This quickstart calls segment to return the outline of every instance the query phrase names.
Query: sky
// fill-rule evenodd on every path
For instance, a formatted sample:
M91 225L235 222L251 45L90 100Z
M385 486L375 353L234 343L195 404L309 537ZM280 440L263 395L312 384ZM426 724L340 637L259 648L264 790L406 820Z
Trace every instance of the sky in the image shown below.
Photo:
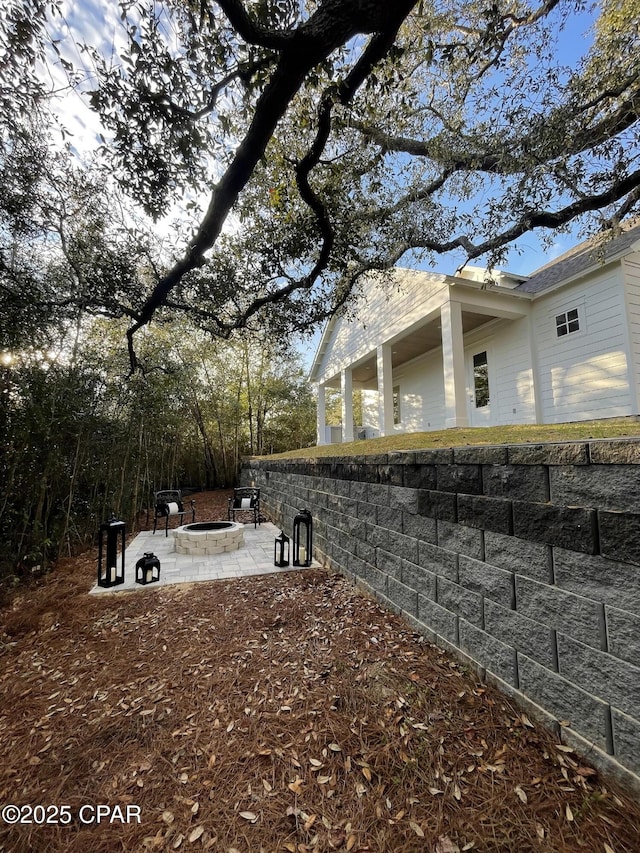
M118 4L113 0L64 0L63 15L54 37L59 38L61 52L76 65L82 65L90 73L91 69L84 54L76 47L79 41L97 46L103 54L117 56L119 48L124 42L123 26L119 16ZM538 236L533 233L523 236L510 252L503 268L518 274L528 274L566 251L580 241L577 233L562 234L555 237L551 246L543 246ZM85 155L99 146L100 123L76 92L68 92L57 104L62 123L73 133L72 144L80 155ZM571 66L575 64L589 42L588 32L593 13L585 10L560 44L560 61ZM429 269L452 275L462 259L451 255L438 257ZM317 334L311 344L304 347L306 362L315 348ZM67 81L59 68L57 81L62 89ZM404 260L404 265L409 266L412 262ZM473 265L481 265L481 259Z

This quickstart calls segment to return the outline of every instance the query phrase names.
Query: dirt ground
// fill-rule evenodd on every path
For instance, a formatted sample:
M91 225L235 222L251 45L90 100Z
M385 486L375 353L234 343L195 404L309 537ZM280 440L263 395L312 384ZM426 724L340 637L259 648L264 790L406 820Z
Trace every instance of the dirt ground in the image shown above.
M0 850L15 853L113 853L117 851L192 851L321 853L325 851L458 853L462 851L639 853L640 807L495 691L340 577L316 570L91 597L86 594L95 581L96 553L61 561L55 572L18 596L0 615L0 788L2 805L16 805L0 819ZM198 520L224 517L227 493L196 494Z

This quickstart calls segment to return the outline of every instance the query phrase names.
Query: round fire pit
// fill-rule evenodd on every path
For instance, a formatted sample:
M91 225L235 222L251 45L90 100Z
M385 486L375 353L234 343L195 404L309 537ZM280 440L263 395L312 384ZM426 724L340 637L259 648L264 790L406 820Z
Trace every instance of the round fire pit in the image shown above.
M235 522L213 521L209 522L198 522L180 526L173 531L176 553L198 556L206 556L220 554L236 550L243 544L243 525Z

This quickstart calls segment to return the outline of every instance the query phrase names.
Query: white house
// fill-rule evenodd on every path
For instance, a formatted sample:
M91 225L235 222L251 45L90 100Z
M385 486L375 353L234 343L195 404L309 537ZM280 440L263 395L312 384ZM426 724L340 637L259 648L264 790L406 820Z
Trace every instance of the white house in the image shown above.
M486 271L471 266L454 277L398 268L369 278L348 313L336 316L326 325L309 376L318 389L318 443L349 441L355 438L463 426L562 422L640 414L640 224L638 220L608 242L587 241L527 277L503 272L493 274L493 282L485 282ZM325 426L325 388L342 389L342 429ZM353 390L363 389L363 426L354 436Z

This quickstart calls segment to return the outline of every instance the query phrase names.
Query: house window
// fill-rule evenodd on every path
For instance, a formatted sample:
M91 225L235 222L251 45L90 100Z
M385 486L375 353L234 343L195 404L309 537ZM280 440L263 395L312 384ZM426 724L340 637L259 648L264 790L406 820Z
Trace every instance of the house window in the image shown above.
M555 316L557 337L562 337L566 335L580 330L580 326L578 309L574 308Z
M393 387L393 406L394 424L401 424L401 409L400 386L398 385Z
M487 352L484 351L473 355L473 371L475 398L475 408L481 408L488 406L490 398L489 391Z

